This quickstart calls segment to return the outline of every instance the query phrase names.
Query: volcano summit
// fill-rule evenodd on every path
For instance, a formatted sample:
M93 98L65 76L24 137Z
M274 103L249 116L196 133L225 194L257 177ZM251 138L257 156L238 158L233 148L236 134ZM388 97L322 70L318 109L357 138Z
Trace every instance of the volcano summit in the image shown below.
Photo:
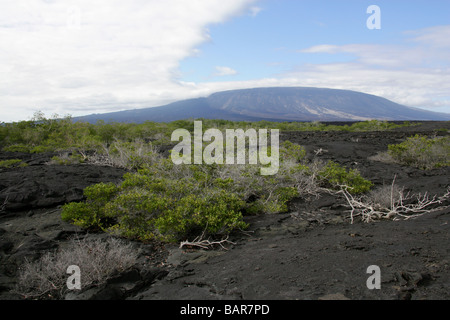
M164 106L100 114L95 114L77 118L79 120L93 122L100 120L122 122L134 122L138 123L146 121L165 122L191 118L220 119L236 121L257 121L261 120L276 121L345 121L388 120L392 121L419 120L443 121L450 120L450 114L433 112L421 109L404 106L378 96L353 91L321 88L295 87L274 87L270 88L261 88L234 90L215 93L207 97L179 101Z

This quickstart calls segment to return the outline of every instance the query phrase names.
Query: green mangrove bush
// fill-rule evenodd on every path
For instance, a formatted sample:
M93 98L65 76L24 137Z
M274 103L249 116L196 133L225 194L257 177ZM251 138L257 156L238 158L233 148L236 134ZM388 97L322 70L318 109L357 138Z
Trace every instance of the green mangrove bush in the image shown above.
M4 160L0 161L0 168L9 168L20 167L24 167L28 164L19 159L10 159L8 160Z
M396 161L402 164L415 167L426 170L450 165L450 136L430 138L424 136L416 135L409 138L402 143L388 146L388 154Z
M353 169L347 170L347 169L332 161L329 161L325 167L318 173L323 183L333 188L339 189L343 186L352 194L364 193L370 190L373 185L371 181L367 180L361 176L358 170Z
M87 201L76 203L70 203L63 206L62 218L84 228L91 228L108 232L115 235L145 241L154 239L171 242L178 241L204 234L211 236L224 236L237 229L245 229L244 215L278 213L287 211L291 200L304 194L317 192L320 186L335 186L346 183L355 193L368 191L371 184L353 170L349 171L335 163L322 164L308 163L305 148L287 141L280 147L281 161L279 173L271 177L261 175L258 165L195 164L189 165L175 165L169 158L153 157L152 161L143 164L137 171L126 173L121 184L101 183L88 187L83 191Z

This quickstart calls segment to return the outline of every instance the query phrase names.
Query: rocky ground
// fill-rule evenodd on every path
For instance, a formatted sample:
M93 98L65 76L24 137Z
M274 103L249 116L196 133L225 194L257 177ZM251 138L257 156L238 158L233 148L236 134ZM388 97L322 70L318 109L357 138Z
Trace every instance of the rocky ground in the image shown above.
M325 193L318 197L292 201L289 214L245 217L251 228L245 232L232 234L226 249L202 250L171 245L132 243L142 251L136 267L115 276L102 286L67 294L65 299L202 300L220 299L247 300L296 300L339 299L365 300L428 299L450 299L450 208L445 208L405 221L384 221L364 223L356 219L352 225L344 199ZM82 190L88 185L100 182L119 182L125 171L117 168L88 165L48 165L51 154L34 155L11 153L0 153L0 160L20 158L27 163L27 167L0 170L0 300L24 299L12 290L15 286L19 267L27 260L36 259L46 252L64 245L72 236L100 238L106 235L86 232L60 220L61 204L83 200ZM303 133L283 133L281 138L303 145L311 156L321 148L318 158L331 159L348 167L359 169L363 176L374 182L377 186L390 185L396 176L396 183L410 191L442 195L449 185L449 167L426 171L390 163L375 161L371 157L387 149L388 144L397 143L416 133L445 135L443 128L450 130L450 122L429 122L417 127L404 128L389 132L353 133L331 132ZM368 290L366 283L371 274L367 273L367 268L372 265L379 266L381 274L381 289Z

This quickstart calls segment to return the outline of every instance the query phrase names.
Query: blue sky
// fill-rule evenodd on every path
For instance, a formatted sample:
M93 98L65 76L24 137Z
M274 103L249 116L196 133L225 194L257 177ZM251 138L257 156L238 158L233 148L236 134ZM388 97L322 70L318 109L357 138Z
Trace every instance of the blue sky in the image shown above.
M365 50L371 50L370 45L379 47L373 49L373 54L381 58L395 54L396 50L390 46L399 46L397 59L402 60L401 54L412 54L416 51L427 50L426 46L415 41L415 33L427 28L450 25L450 1L404 1L400 0L374 1L348 0L344 1L306 0L267 0L258 2L255 16L240 16L226 23L209 28L211 40L201 45L196 56L186 58L181 63L181 79L197 83L216 81L220 78L227 81L245 81L266 78L279 78L296 71L307 65L324 65L338 63L351 63L361 65L359 50L342 50L338 52L303 52L306 49L321 45L345 46L350 45L366 45ZM374 3L380 8L381 30L369 30L366 25L366 20L372 15L367 13L367 8ZM420 67L449 68L449 59L435 60L431 56L428 62L418 60L410 66L414 68ZM448 41L441 39L447 45L443 48L450 56ZM449 105L439 108L443 111L450 112ZM407 100L403 98L402 103L408 104ZM427 108L425 104L419 106Z
M450 1L435 0L427 1L404 1L400 0L378 1L347 0L343 1L329 0L268 0L258 2L255 16L243 15L225 23L208 28L212 40L200 45L198 56L188 58L182 61L181 68L184 78L196 81L210 80L216 65L226 65L240 71L232 77L237 80L247 80L275 75L305 63L324 63L350 61L356 57L350 54L306 54L298 51L306 48L322 44L344 45L351 44L378 44L393 45L401 43L411 46L407 32L434 26L450 24ZM381 9L381 30L368 30L366 22L371 15L366 13L367 8L375 2Z
M450 0L376 0L372 1L356 0L127 0L67 0L63 2L54 0L1 0L0 5L0 122L30 119L38 109L49 115L78 115L156 106L178 100L208 95L214 92L231 89L272 86L308 86L355 90L382 96L399 103L434 111L450 112ZM381 29L369 30L366 25L369 5L377 5L380 9Z
M218 25L210 28L211 41L200 46L198 56L188 58L182 62L181 67L184 78L199 82L209 80L214 71L215 65L225 65L240 71L232 78L238 80L248 80L271 76L284 72L304 63L325 63L347 61L353 56L345 54L330 55L302 54L299 50L321 44L329 44L342 45L350 43L388 43L393 40L393 32L384 31L387 27L380 32L369 31L366 27L367 14L366 9L370 3L365 1L321 1L276 0L258 2L260 11L254 17L244 16L236 18L225 24Z

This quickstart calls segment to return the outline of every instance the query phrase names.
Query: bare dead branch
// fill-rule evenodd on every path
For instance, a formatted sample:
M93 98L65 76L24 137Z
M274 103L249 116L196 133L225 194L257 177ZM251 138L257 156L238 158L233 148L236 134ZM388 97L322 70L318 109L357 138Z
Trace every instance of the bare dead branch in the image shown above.
M193 241L187 241L189 240L183 241L181 242L179 247L181 250L184 246L199 247L206 250L210 249L217 245L221 246L224 250L228 250L224 245L225 243L229 243L234 245L236 244L228 240L228 236L225 238L219 241L211 241L208 239L203 239L205 231L200 236L196 237Z
M362 222L370 222L379 219L392 219L396 220L400 218L405 219L409 219L428 213L444 209L448 207L441 204L450 199L450 187L444 195L440 197L436 196L430 197L428 193L415 195L411 195L410 193L404 194L402 190L395 193L395 177L391 187L390 198L390 207L370 202L365 196L355 197L348 191L348 186L341 186L341 190L337 192L344 195L350 209L351 223L353 223L356 216L361 216ZM436 207L435 205L440 205Z

